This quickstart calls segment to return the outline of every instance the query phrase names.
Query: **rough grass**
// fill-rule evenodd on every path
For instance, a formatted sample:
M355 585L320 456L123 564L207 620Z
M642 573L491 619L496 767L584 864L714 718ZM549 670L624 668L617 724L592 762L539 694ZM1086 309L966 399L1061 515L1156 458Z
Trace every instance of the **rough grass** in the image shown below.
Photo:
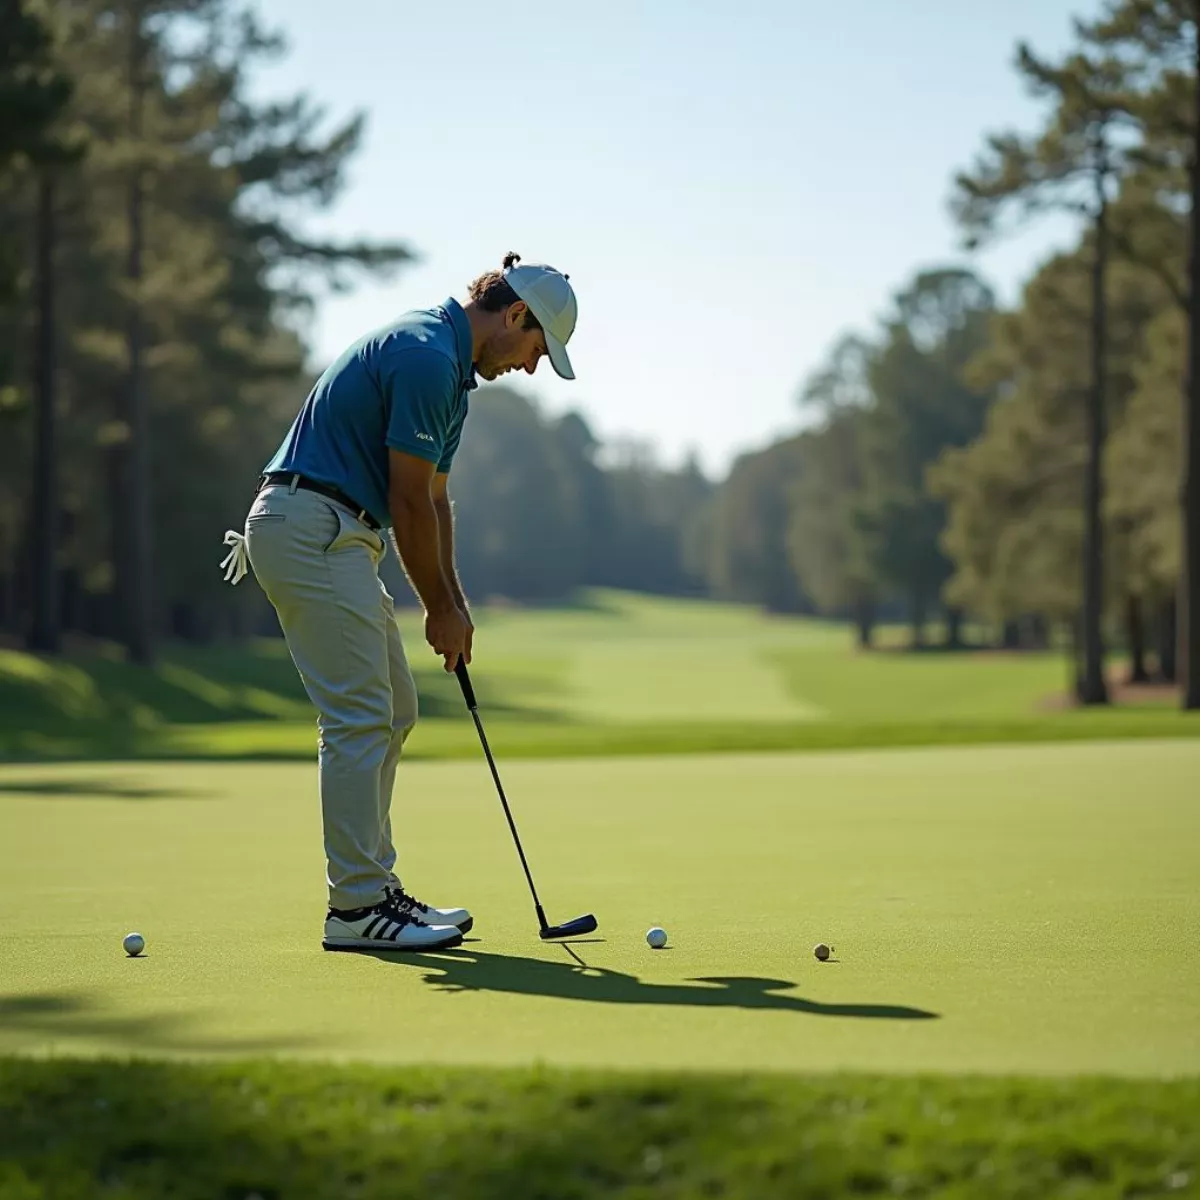
M601 1197L774 1197L893 1196L1006 1198L1195 1196L1200 1160L1200 1083L1193 1081L1062 1080L844 1076L802 1077L636 1074L539 1070L404 1070L246 1062L227 1065L0 1060L0 1195L8 1199L119 1197L123 1200L321 1198L480 1197L567 1200Z

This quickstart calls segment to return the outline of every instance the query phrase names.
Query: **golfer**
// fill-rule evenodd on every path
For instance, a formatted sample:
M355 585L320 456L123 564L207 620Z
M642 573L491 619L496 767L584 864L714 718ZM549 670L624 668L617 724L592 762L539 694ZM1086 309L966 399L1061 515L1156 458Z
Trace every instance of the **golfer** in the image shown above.
M329 898L322 945L328 950L425 949L457 944L474 920L465 908L432 908L405 891L398 870L390 816L394 778L403 746L418 717L417 693L394 618L393 600L377 574L389 528L401 562L425 610L425 639L452 673L460 659L471 661L473 626L454 560L452 508L447 484L477 375L490 382L515 369L533 374L544 356L563 379L575 378L565 347L576 324L577 300L567 276L544 264L521 265L519 255L508 253L501 268L484 273L468 287L469 298L407 313L349 347L318 379L278 450L265 468L242 533L227 532L226 578L236 583L250 566L277 613L292 658L318 715L318 768Z

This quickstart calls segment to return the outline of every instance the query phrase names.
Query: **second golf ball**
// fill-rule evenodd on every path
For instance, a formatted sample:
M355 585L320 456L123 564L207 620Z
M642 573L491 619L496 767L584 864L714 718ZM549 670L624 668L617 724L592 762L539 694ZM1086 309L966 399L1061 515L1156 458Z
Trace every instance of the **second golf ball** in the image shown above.
M650 948L659 949L665 946L667 942L667 935L664 929L657 927L652 927L646 934L646 940Z

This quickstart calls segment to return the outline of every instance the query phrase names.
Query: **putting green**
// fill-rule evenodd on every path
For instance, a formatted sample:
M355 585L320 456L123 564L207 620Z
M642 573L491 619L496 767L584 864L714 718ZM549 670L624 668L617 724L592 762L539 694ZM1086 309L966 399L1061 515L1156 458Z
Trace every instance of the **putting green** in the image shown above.
M1184 1074L1200 1070L1200 804L1200 746L1192 741L851 753L514 762L500 764L552 920L595 910L601 938L567 947L539 943L518 863L483 763L405 763L394 807L410 887L430 899L470 905L478 916L474 939L452 953L374 958L319 951L324 886L313 768L294 765L83 764L0 768L0 919L7 934L0 988L0 1052L224 1055L266 1053L389 1062L554 1063L608 1066ZM148 936L147 956L128 960L119 941L132 928ZM656 922L670 931L671 948L652 953L642 936ZM817 964L810 950L819 939L835 945L835 962Z

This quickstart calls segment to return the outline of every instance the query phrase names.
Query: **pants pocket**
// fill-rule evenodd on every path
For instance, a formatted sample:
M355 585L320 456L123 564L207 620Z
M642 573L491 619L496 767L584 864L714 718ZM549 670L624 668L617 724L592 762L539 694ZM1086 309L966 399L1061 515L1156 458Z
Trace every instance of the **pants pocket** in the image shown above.
M323 553L329 554L356 547L366 549L377 564L384 551L384 543L381 536L337 505L323 502L322 506L333 518L337 524L332 536L323 547Z

